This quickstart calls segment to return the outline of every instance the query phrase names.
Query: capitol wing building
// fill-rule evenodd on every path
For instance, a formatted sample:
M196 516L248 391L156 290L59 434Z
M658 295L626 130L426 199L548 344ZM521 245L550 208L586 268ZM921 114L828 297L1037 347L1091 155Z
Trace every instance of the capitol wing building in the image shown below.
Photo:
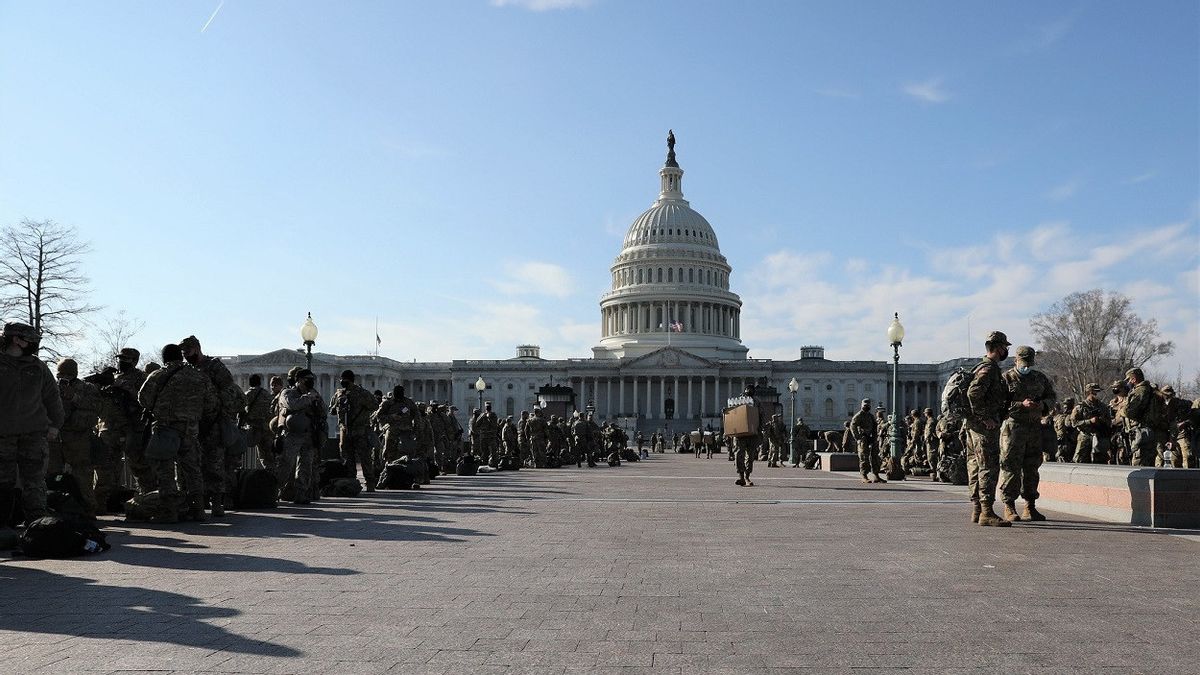
M454 404L465 429L469 412L481 399L476 383L483 379L483 397L501 417L542 405L558 415L574 409L594 411L597 421L615 420L628 430L676 432L703 426L719 427L722 408L750 382L758 385L761 397L786 417L793 403L787 384L795 377L800 386L794 397L795 413L815 429L839 429L864 397L890 406L892 371L888 361L828 361L821 346L802 346L795 360L749 359L740 334L741 299L730 288L731 266L721 253L715 228L683 198L682 171L676 160L672 135L666 163L659 171L660 187L656 201L632 223L612 267L612 288L600 298L600 340L589 359L543 360L536 345L517 345L515 357L490 360L456 360L448 362L402 362L379 356L338 356L314 352L312 359L319 390L328 401L343 370L352 369L365 389L390 392L395 385L403 385L409 398ZM937 364L900 364L899 372L901 410L938 406L941 388L956 368L972 360L957 359ZM263 354L222 357L235 379L245 387L251 374L261 374L264 382L306 362L303 354L291 348Z

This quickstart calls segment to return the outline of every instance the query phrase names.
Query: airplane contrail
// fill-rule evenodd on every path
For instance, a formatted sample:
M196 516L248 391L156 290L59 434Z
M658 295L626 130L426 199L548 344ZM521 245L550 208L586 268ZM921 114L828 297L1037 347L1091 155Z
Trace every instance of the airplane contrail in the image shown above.
M220 11L224 4L224 0L220 0L220 1L212 14L201 29L199 30L202 35L207 29Z

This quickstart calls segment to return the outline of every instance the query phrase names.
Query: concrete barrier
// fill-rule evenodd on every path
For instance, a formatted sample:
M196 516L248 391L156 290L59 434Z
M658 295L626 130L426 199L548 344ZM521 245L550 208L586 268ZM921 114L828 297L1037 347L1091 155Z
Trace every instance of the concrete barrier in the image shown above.
M819 452L818 455L821 459L821 468L825 471L853 471L857 472L859 467L859 462L857 454L853 453L841 453Z
M1119 523L1162 528L1200 528L1200 469L1155 468L1059 463L1048 463L1041 466L1038 505L1047 509Z

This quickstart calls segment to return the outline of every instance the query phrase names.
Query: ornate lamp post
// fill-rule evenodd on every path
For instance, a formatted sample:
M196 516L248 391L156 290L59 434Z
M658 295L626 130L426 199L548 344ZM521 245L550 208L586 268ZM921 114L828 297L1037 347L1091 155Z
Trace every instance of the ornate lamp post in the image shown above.
M487 384L480 375L474 385L474 387L478 394L478 408L481 412L483 409L483 394L487 387Z
M301 337L306 349L306 368L311 371L312 348L315 344L318 333L318 328L313 322L310 311L306 320L300 330Z
M887 330L887 337L894 351L892 387L891 413L889 417L889 441L891 461L889 467L888 480L904 480L904 472L900 462L902 450L902 441L900 435L900 418L897 413L898 409L898 374L899 350L906 332L898 318L898 313L895 313L894 318Z
M789 441L789 457L791 466L798 466L798 450L795 444L794 432L795 420L795 397L800 385L794 376L788 383L788 389L790 393Z

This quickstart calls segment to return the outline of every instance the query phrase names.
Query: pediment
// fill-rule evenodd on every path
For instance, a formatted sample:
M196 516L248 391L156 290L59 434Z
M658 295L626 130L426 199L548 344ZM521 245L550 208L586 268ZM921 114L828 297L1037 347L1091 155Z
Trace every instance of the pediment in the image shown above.
M664 347L651 353L625 361L621 365L622 370L653 369L674 369L689 370L714 369L719 367L716 363L682 349L674 347Z
M280 349L249 358L241 362L244 365L271 366L283 366L306 365L305 353L292 349ZM317 354L313 354L313 362L319 362L326 361Z

